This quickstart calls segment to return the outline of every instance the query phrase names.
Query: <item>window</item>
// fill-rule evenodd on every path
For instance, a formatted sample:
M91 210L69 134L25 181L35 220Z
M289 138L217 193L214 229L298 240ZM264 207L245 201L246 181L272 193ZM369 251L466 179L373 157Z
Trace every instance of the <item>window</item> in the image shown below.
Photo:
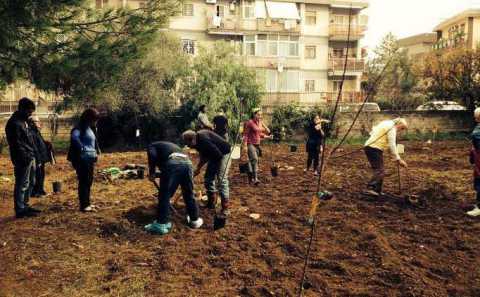
M315 59L316 57L316 46L305 46L305 58L308 59Z
M96 0L96 7L97 9L102 8L104 8L107 4L108 6L108 0Z
M306 11L305 14L305 21L306 25L311 26L315 26L316 24L316 12L314 11Z
M277 71L271 70L267 70L266 73L266 91L271 92L277 91Z
M247 35L244 37L245 49L245 54L248 56L254 56L255 54L255 35Z
M305 92L310 93L315 92L315 80L305 80Z
M253 1L244 1L243 10L243 16L244 18L249 19L255 18L255 2Z
M279 73L279 84L278 88L280 92L298 92L300 87L299 82L299 71L287 71L289 70L282 72Z
M257 40L256 55L259 56L267 56L267 35L263 34L259 34L261 35L257 35Z
M182 16L193 16L194 14L194 8L192 3L184 3L182 7Z
M268 35L268 55L271 56L277 56L278 54L278 35Z
M225 15L226 7L222 5L217 5L216 8L216 15L219 17L224 17Z
M184 39L182 41L182 46L183 50L185 53L194 55L195 53L195 42L194 40Z

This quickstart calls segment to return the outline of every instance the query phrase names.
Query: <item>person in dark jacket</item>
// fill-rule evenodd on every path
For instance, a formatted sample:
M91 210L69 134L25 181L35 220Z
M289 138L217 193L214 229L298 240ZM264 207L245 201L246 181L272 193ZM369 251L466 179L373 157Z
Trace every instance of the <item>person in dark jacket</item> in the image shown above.
M476 126L471 134L472 146L470 153L470 163L474 166L473 175L474 179L473 180L473 186L476 193L476 204L473 210L467 212L467 215L474 217L480 216L480 108L476 108L474 112L474 117L476 124Z
M96 130L96 124L99 118L99 114L97 110L93 108L88 108L81 115L79 123L71 132L71 140L67 158L71 163L76 172L78 180L78 193L80 204L80 210L84 212L90 212L95 210L95 205L91 204L90 195L94 177L94 168L98 158L98 154L100 153L95 132Z
M216 133L227 141L228 141L228 120L226 116L224 111L220 111L213 119L214 132Z
M190 130L182 133L182 139L188 146L197 150L200 156L200 160L194 173L194 177L198 175L205 164L207 164L207 167L204 178L204 183L206 190L208 199L207 208L214 209L216 205L217 199L216 194L218 189L220 193L222 209L222 214L229 215L229 184L228 173L231 162L230 157L231 148L230 144L214 132L207 130L202 130L195 132Z
M34 102L28 98L23 98L19 100L18 109L11 117L8 121L5 128L6 136L10 151L10 157L14 167L15 182L14 193L14 206L16 217L21 218L35 216L39 211L29 206L29 200L33 188L35 176L35 146L33 141L31 128L27 121L36 109Z
M45 171L45 164L52 161L51 158L51 144L47 143L44 139L41 133L41 123L38 117L34 116L31 117L29 122L32 129L32 136L34 141L36 152L35 160L36 162L35 177L35 181L32 194L32 197L40 197L47 195L44 189Z
M319 156L321 152L323 146L324 132L322 128L322 123L326 123L330 121L321 119L319 115L315 115L309 124L306 130L307 134L306 149L308 155L307 160L307 164L305 172L309 170L313 164L313 169L316 175L318 175L319 160Z
M170 142L159 141L150 144L147 150L149 169L149 177L150 181L155 182L157 167L160 171L160 182L158 202L158 209L157 220L152 223L145 226L146 231L163 235L169 233L172 227L170 220L170 199L175 193L180 184L188 215L186 220L192 228L196 229L202 227L203 221L199 216L198 206L194 198L192 163L187 155L183 153L182 149L175 144Z

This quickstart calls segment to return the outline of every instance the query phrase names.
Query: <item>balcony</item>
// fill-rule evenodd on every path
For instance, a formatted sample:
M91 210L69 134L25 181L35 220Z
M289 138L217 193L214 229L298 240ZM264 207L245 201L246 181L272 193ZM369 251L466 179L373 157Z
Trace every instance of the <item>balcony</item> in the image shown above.
M349 32L349 28L348 24L343 24L331 23L329 29L329 34L330 40L335 41L346 41L348 40L353 41L357 41L364 37L367 29L367 25L351 25L350 30L350 38L348 32Z
M228 35L241 35L246 32L259 32L294 33L300 33L300 25L295 22L297 21L284 21L280 22L269 19L243 19L239 17L226 17L228 18L221 17L209 16L207 19L207 31L209 34Z
M346 68L346 75L361 75L365 70L365 63L364 59L348 58ZM343 75L344 68L345 64L345 58L329 58L328 71L329 76L339 76Z
M301 65L300 58L287 58L281 59L272 57L252 56L241 56L240 58L243 65L253 68L262 68L277 69L281 68L292 69L298 69Z
M359 103L363 102L365 94L363 92L353 91L343 91L340 100L341 103ZM334 104L336 101L338 97L338 91L336 92L329 92L321 93L324 97L327 104Z

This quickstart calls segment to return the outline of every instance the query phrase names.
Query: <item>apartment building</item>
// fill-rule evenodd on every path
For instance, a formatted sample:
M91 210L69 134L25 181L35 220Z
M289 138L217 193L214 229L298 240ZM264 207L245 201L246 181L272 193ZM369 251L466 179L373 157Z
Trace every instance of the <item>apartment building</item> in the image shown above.
M437 34L437 43L434 48L440 49L444 48L465 47L473 49L478 47L480 44L480 9L468 9L444 21L434 28L434 30Z
M407 55L412 59L419 59L426 54L427 54L433 50L433 46L437 43L437 33L424 33L404 38L398 40L398 44L400 49L406 51Z

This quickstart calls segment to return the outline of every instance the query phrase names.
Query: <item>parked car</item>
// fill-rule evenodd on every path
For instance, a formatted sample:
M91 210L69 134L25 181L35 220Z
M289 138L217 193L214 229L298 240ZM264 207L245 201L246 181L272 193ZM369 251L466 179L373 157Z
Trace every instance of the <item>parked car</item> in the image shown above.
M349 104L344 104L340 105L339 110L341 112L358 112L362 106L362 103L347 103ZM377 112L381 111L381 110L378 104L373 102L366 102L362 109L362 112Z
M467 110L466 107L465 107L454 101L431 101L417 107L416 111L432 111L436 110L443 111L463 111Z

